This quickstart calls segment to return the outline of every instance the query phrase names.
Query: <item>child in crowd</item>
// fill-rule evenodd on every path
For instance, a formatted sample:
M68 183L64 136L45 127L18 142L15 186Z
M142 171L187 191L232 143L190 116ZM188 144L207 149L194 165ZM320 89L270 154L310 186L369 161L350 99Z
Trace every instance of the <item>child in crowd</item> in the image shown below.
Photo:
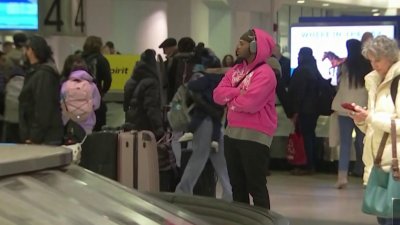
M85 130L86 134L91 134L96 122L96 117L95 112L100 106L100 101L101 97L94 79L91 74L89 74L87 66L83 58L79 55L73 55L68 57L70 65L64 65L64 73L68 74L65 81L62 85L61 90L61 103L64 126L70 120L72 120L80 125Z
M212 68L220 68L221 66L220 60L212 53L210 49L203 49L200 59L202 63L195 65L196 74L194 74L194 79L188 82L188 88L195 105L195 106L191 112L191 121L185 134L177 141L182 142L193 140L193 134L201 124L206 117L211 116L213 123L213 127L211 149L218 152L218 142L220 138L221 128L221 120L224 111L222 107L214 103L212 95L213 91L222 79L223 74L217 74L210 72Z

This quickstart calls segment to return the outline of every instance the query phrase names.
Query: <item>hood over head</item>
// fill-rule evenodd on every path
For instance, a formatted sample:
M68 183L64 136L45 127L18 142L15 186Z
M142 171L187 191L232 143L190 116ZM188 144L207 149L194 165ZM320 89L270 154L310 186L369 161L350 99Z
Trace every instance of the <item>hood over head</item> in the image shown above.
M156 56L156 52L152 49L146 49L141 55L140 61L137 62L132 73L132 74L131 78L135 80L139 80L150 77L155 78L158 80L157 69L157 64L155 56Z
M144 63L148 64L150 66L155 67L157 63L156 60L156 54L155 50L151 49L146 49L141 55L140 60Z
M266 61L266 59L270 57L274 48L276 43L271 35L261 29L257 28L252 28L255 34L256 43L257 45L257 49L256 56L253 62L251 62L248 66L248 70L250 70L258 64ZM246 63L245 59L243 62ZM246 39L240 38L244 40Z

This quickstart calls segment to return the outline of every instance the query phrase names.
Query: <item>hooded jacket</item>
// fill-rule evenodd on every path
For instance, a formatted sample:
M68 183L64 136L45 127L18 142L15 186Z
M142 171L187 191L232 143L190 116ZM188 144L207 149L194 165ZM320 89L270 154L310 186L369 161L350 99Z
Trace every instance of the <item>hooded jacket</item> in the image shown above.
M275 45L273 38L265 32L259 29L255 28L257 47L257 52L254 61L249 64L244 60L230 69L226 74L213 93L214 101L218 104L228 106L227 116L228 126L233 127L252 129L263 133L272 137L277 127L277 114L275 108L275 90L277 82L274 72L269 65L265 64L258 66L261 62L265 62L267 58L271 56L272 50ZM237 84L245 75L246 77L237 88Z
M375 70L365 76L365 86L368 92L368 116L365 122L361 124L357 124L360 129L365 133L363 159L365 166L363 180L366 185L371 171L373 166L375 157L378 151L379 145L382 139L384 132L390 132L391 128L391 119L400 118L400 90L398 90L395 105L393 102L390 91L391 82L396 76L400 75L400 62L397 62L390 67L383 81L381 76ZM391 138L389 137L385 145L381 164L384 171L389 171L392 160L392 147ZM397 146L400 146L400 120L396 119ZM400 88L399 84L398 89Z
M140 60L136 65L131 78L126 83L124 89L124 109L126 122L132 124L134 129L141 130L148 130L153 132L157 138L162 137L164 133L163 129L161 108L160 85L156 70L156 65L151 65Z
M309 53L304 55L300 52L299 55L301 58L298 63L298 67L294 71L288 87L289 113L289 117L292 117L294 113L307 114L317 114L318 110L317 108L318 98L318 79L323 79L317 67L316 61L313 55L309 55Z
M93 81L93 77L87 72L83 70L76 70L78 71L74 71L70 74L68 79L71 80L75 79L86 80L90 83L91 83L92 90L93 104L93 109L94 109L86 121L81 122L80 124L84 129L86 132L86 134L90 134L92 132L93 128L96 123L96 116L94 111L98 109L100 107L101 97L101 96L98 89L96 84ZM61 96L65 95L66 89L65 91L66 86L64 82L61 88ZM63 116L63 121L64 125L68 122L68 118L65 116Z
M30 140L33 144L45 144L56 145L61 144L63 136L63 127L61 115L60 100L60 77L53 62L48 62L43 64L34 64L27 73L24 84L19 97L20 131L20 136L22 141Z

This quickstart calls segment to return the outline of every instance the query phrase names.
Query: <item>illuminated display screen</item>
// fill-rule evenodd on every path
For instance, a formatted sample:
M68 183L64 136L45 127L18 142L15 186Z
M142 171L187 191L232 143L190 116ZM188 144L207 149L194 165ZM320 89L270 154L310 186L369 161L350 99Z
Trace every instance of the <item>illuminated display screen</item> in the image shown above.
M0 0L0 30L38 30L38 5L37 0Z
M347 56L346 41L350 39L356 39L361 40L362 35L367 31L372 33L374 37L381 35L385 35L391 38L394 38L395 29L395 25L385 25L343 25L339 26L323 25L300 25L291 27L290 40L291 58L290 56L292 70L296 68L298 64L298 53L301 47L309 47L313 50L313 54L317 62L318 68L323 77L327 79L332 78L332 84L335 85L336 81L337 69L335 66L340 60L344 60Z

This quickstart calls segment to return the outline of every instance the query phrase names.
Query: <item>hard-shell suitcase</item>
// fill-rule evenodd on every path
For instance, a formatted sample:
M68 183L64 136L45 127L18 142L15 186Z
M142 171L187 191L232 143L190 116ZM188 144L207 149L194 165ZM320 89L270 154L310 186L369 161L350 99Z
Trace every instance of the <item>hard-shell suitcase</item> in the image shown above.
M82 150L80 166L114 180L117 180L117 155L118 131L102 131L100 132L95 132L88 135L85 141L82 145Z
M118 161L117 165L118 177L118 181L122 184L128 187L134 188L140 191L146 191L155 192L159 191L159 174L158 157L156 140L153 133L149 131L130 131L128 132L121 132L118 136Z

